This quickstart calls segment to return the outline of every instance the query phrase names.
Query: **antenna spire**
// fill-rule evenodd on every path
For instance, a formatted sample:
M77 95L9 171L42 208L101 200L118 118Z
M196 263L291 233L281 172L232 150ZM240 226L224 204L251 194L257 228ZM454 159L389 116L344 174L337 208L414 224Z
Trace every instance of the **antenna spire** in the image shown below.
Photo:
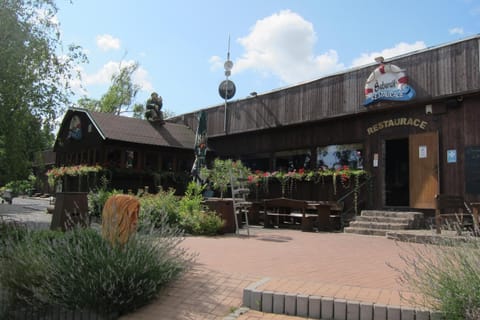
M233 63L230 59L230 34L228 38L227 59L224 64L225 73L226 79L220 83L219 88L219 93L222 98L224 98L225 103L224 110L225 110L224 115L224 131L227 135L227 100L232 98L234 95L236 90L235 85L232 81L229 80L229 76L231 75L231 71L233 67Z
M230 34L228 37L228 44L227 57L227 61L230 60Z

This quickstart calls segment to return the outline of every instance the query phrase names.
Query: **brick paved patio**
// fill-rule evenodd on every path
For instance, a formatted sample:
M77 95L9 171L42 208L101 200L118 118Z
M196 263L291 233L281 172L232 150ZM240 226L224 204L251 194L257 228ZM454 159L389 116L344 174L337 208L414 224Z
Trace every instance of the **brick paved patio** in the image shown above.
M302 319L298 317L265 313L251 310L240 315L238 309L242 304L244 289L259 281L264 280L256 289L263 291L281 292L291 295L310 295L398 306L409 305L400 298L400 294L411 295L407 288L402 288L396 281L397 274L387 263L402 267L401 253L406 253L405 249L417 244L398 243L385 237L367 236L339 233L307 233L294 230L257 228L252 230L252 237L229 235L217 237L187 237L183 243L184 248L199 254L194 268L163 291L157 300L141 309L121 318L128 319L152 320L157 319L175 320L232 319L231 313L236 310L238 320L263 319ZM2 216L30 222L45 223L45 214L26 204L22 207L8 205L0 208ZM18 208L19 212L12 209Z
M296 294L314 295L398 306L409 306L400 297L400 293L407 295L413 294L398 284L396 280L397 274L387 263L399 266L403 264L400 256L407 247L415 244L398 244L384 237L364 236L339 233L305 233L297 230L257 229L250 238L231 235L216 237L188 237L182 245L199 255L194 270L173 284L163 292L157 301L136 312L121 318L146 320L155 319L224 319L233 311L242 305L242 290L251 284L269 278L256 289ZM251 311L237 317L241 320L256 319L300 319L296 317Z

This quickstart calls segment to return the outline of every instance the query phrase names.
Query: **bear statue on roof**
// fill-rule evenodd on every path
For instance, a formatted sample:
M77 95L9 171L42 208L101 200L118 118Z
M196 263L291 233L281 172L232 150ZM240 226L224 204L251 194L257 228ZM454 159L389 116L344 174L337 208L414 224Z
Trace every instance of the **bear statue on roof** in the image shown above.
M146 108L147 110L145 114L146 119L150 121L156 121L163 122L163 113L161 110L163 103L162 97L160 96L155 92L153 92L150 97L147 101Z

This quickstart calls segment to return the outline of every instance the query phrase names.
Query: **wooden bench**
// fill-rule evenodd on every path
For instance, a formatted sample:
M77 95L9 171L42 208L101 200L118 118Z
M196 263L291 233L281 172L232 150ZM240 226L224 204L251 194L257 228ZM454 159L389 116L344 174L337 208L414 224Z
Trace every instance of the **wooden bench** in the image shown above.
M441 234L441 226L447 223L454 224L458 228L472 228L476 223L471 211L469 207L462 196L456 195L437 194L435 197L435 219L436 233Z
M264 226L267 228L277 226L278 228L281 224L288 225L296 225L300 220L300 227L302 231L313 231L315 223L319 230L329 231L333 229L336 224L338 224L340 217L341 207L336 201L309 201L284 198L277 198L273 199L264 199Z
M310 214L307 215L307 210L309 206L308 202L303 200L298 200L286 198L275 198L273 199L264 199L264 228L270 228L275 226L279 227L281 224L290 225L295 225L298 220L300 220L300 224L302 231L309 231L314 228L310 226L307 218Z

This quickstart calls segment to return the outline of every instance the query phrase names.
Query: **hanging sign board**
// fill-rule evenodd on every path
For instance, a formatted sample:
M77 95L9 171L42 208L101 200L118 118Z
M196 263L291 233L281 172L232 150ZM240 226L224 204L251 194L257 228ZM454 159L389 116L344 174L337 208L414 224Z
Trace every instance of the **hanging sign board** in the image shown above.
M366 107L372 104L372 103L384 100L397 101L408 101L415 97L415 91L408 83L408 78L403 70L392 64L385 64L381 63L370 75L367 80L365 86L365 100L363 104Z

